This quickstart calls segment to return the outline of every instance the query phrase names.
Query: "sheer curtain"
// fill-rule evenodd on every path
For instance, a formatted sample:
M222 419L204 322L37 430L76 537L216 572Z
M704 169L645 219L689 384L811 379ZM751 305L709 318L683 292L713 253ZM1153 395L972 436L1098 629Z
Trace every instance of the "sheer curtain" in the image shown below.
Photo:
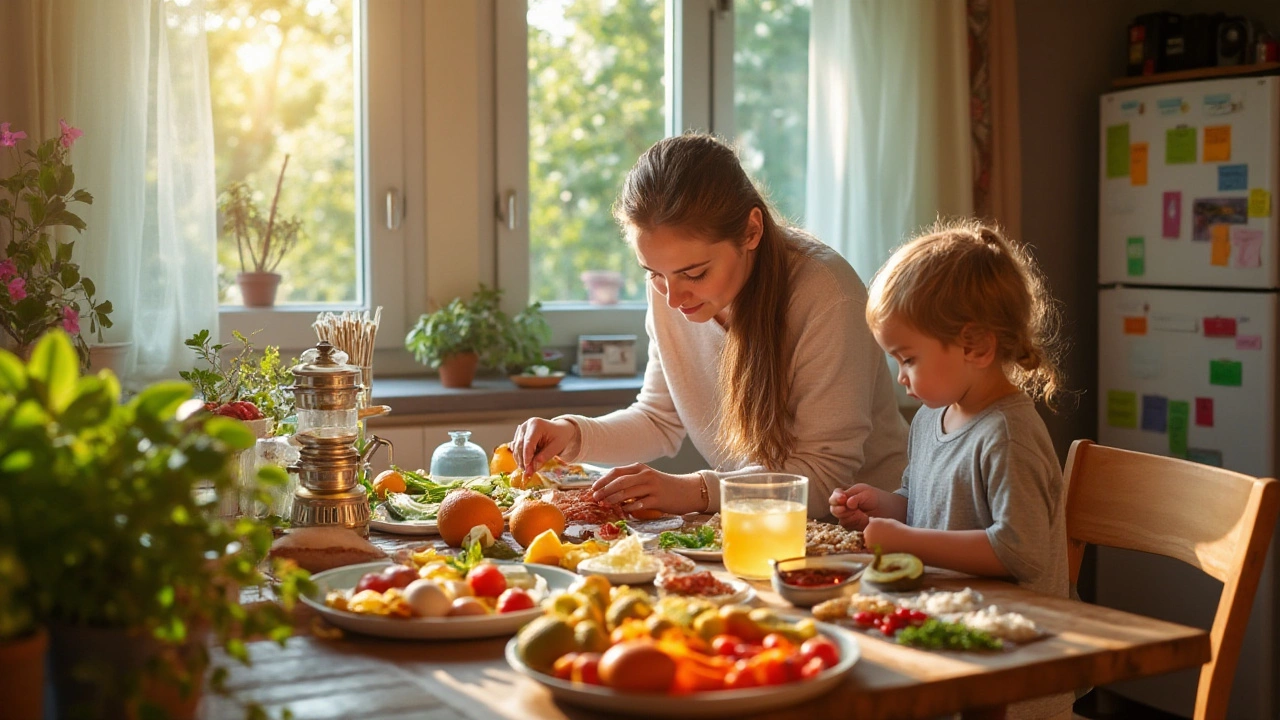
M964 0L813 0L811 20L808 167L806 186L806 228L844 255L867 283L897 245L937 217L972 213L973 205L971 166L966 10Z
M173 376L194 361L182 340L205 327L217 337L216 236L216 196L203 1L150 0L31 0L16 17L28 35L16 64L6 70L24 76L5 87L5 98L20 101L32 126L44 134L56 132L60 116L85 132L71 152L78 184L94 195L94 204L80 212L88 229L76 239L75 254L83 273L95 281L98 298L112 301L114 327L104 331L104 340L133 342L128 379L133 382Z

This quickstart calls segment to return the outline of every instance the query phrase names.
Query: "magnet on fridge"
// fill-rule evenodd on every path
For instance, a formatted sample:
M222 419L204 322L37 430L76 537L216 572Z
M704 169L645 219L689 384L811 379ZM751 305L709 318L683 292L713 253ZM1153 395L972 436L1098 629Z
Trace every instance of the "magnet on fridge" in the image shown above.
M1204 131L1204 162L1226 162L1231 160L1231 125L1221 125L1219 126L1205 126Z
M1129 335L1147 335L1147 318L1144 316L1137 316L1135 317L1124 317L1123 322L1124 334Z
M1237 322L1235 318L1231 317L1205 317L1203 320L1203 333L1205 337L1216 338L1232 338L1236 336L1237 332Z
M1162 226L1162 237L1168 239L1176 239L1180 237L1181 225L1181 191L1165 191L1163 195Z
M1243 191L1248 189L1248 164L1225 164L1218 166L1218 191Z
M1142 409L1141 418L1143 430L1163 433L1167 430L1168 410L1168 400L1165 396L1151 395L1142 395Z
M1127 240L1127 274L1130 276L1140 276L1145 274L1145 249L1143 237L1129 237Z
M1196 426L1209 427L1214 427L1214 403L1213 398L1205 397L1197 397L1195 401L1196 412L1195 417Z
M1243 370L1241 361L1226 359L1210 360L1210 384L1222 386L1239 387L1243 385Z
M1261 188L1255 188L1250 191L1248 201L1248 217L1253 218L1266 218L1271 216L1271 195L1268 190Z
M1234 265L1238 268L1253 268L1260 267L1262 263L1262 247L1264 235L1262 228L1253 228L1242 226L1232 225L1229 232L1231 243L1235 252L1236 259Z
M1129 428L1138 428L1138 418L1137 397L1135 392L1130 391L1108 390L1107 395L1107 424L1112 427Z
M1238 335L1236 338L1236 350L1262 350L1262 339L1261 335Z
M1196 128L1182 126L1166 130L1166 164L1188 164L1196 162L1197 137Z
M1181 458L1186 458L1188 447L1189 416L1190 410L1187 401L1171 401L1168 406L1168 427L1170 456Z
M1143 186L1147 185L1148 175L1147 171L1148 163L1148 144L1144 142L1142 143L1135 143L1130 146L1130 177L1132 186Z

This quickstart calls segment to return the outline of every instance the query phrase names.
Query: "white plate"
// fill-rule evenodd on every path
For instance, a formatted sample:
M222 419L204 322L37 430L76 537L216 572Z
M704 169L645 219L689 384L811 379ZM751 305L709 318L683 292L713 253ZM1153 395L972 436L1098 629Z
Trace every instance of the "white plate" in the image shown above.
M575 489L589 487L611 469L584 463L570 463L582 466L587 476L569 476L562 479L553 474L541 473L552 487L562 489Z
M546 687L556 699L566 703L611 713L657 717L702 718L752 715L800 703L828 692L841 682L860 656L859 641L851 631L818 621L819 632L838 644L841 661L812 680L767 687L732 690L709 691L685 695L622 693L602 686L575 684L536 671L524 664L517 655L515 638L508 642L505 653L507 661L513 669Z
M330 623L342 629L364 634L399 639L462 639L492 637L513 634L527 623L543 614L541 606L513 613L449 618L388 618L336 610L325 605L324 598L330 590L351 590L364 574L381 570L390 564L388 560L336 568L316 574L312 579L318 588L315 596L303 596L302 601L320 614ZM535 564L511 563L524 566L530 573L545 579L549 595L559 590L566 590L578 576L562 568Z
M746 604L752 601L756 595L755 588L746 581L719 573L712 573L716 578L734 588L734 593L716 596L694 595L685 595L670 593L658 588L659 596L672 595L679 597L694 598L704 600L715 605Z
M604 577L614 585L640 585L653 582L661 565L654 559L653 564L653 569L649 570L633 572L620 572L597 567L600 556L594 556L583 559L579 564L577 570L580 575L599 575Z
M722 562L723 558L723 550L695 549L674 547L667 550L683 555L698 562Z
M393 534L415 536L438 535L437 520L403 521L391 519L387 513L384 506L380 505L371 514L369 525L370 529Z

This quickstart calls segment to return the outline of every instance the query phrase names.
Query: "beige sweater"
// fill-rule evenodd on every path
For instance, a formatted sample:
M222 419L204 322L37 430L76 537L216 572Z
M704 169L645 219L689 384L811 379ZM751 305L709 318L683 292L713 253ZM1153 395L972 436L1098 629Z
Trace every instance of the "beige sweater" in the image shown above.
M788 347L793 349L790 405L794 415L793 430L799 440L795 451L783 467L769 469L807 476L810 480L808 501L810 517L829 517L828 499L833 489L861 481L889 491L899 489L906 462L907 426L897 407L893 384L884 355L865 323L866 289L850 265L832 249L822 245L817 252L796 262L791 275L793 291L788 312ZM720 476L763 469L741 458L728 456L715 442L721 418L716 390L719 356L727 334L717 322L691 323L650 287L646 328L650 338L649 357L642 389L633 405L598 418L569 415L582 431L578 458L609 464L643 462L677 454L686 436L716 470L704 470L713 510L720 508Z

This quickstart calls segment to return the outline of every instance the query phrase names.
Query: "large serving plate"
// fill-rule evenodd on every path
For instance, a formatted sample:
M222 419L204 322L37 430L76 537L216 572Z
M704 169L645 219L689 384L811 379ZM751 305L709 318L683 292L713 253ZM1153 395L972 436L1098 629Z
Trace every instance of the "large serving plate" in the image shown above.
M363 634L389 638L434 640L479 638L510 635L529 622L543 614L541 606L513 613L447 618L390 618L342 611L328 607L324 602L325 595L332 590L350 591L365 573L380 571L389 565L388 560L336 568L318 573L312 578L318 589L314 595L302 597L303 602L323 616L328 622L342 629ZM511 563L524 566L531 573L545 580L548 594L567 589L578 576L561 568L536 564Z
M546 687L556 699L570 704L611 713L652 717L702 718L723 717L745 714L753 715L799 703L826 693L839 684L859 658L860 650L856 636L848 630L819 621L819 632L837 643L841 656L840 663L811 680L766 687L732 690L709 691L685 695L622 693L603 686L576 684L536 671L523 663L516 651L516 637L507 643L505 655L512 668Z

